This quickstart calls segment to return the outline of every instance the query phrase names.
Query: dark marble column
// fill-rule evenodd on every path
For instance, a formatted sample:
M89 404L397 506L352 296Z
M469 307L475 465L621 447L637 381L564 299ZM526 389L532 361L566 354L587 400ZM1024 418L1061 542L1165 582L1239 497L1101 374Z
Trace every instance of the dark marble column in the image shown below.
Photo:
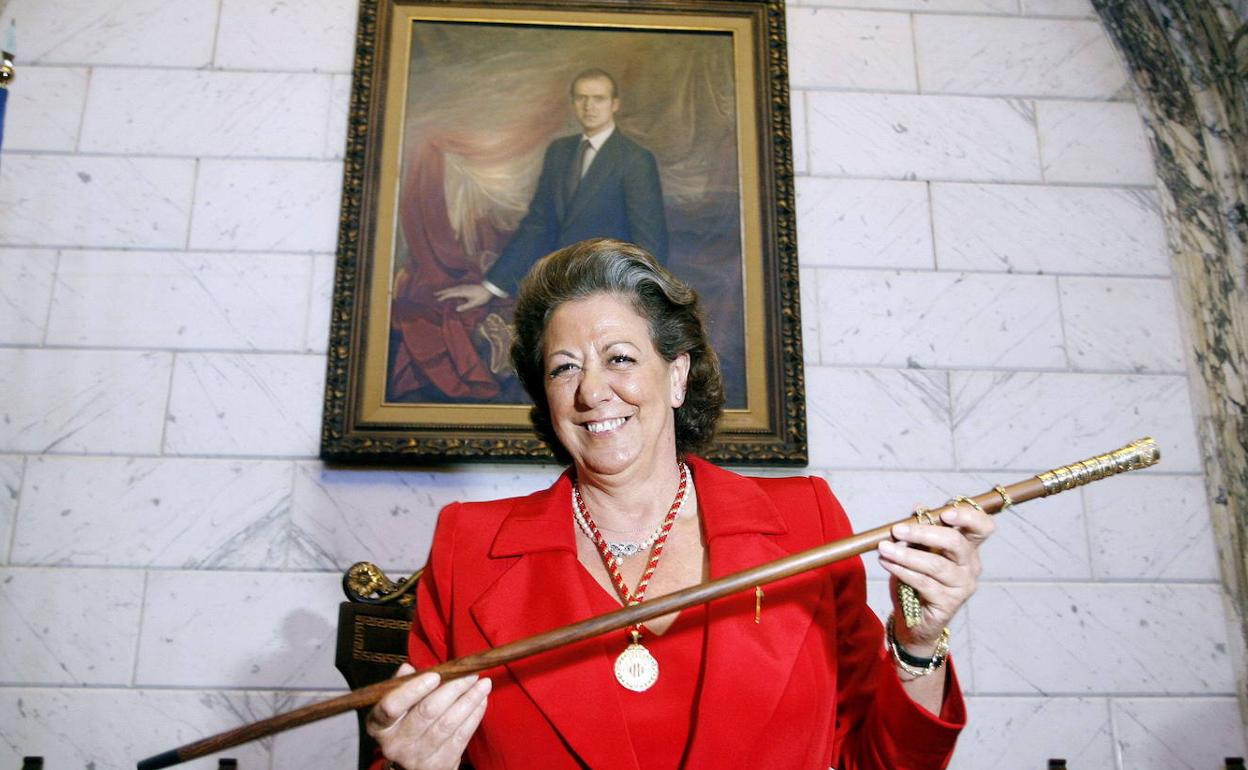
M1174 270L1191 345L1190 369L1210 501L1224 581L1238 611L1245 640L1248 635L1248 475L1248 143L1248 3L1243 0L1092 0L1110 35L1125 58L1134 83L1137 100L1153 144Z

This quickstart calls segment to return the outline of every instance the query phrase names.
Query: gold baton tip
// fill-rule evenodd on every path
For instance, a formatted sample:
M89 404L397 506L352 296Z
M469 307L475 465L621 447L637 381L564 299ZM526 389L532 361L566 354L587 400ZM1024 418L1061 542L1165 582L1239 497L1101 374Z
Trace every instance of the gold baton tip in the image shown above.
M1045 472L1037 476L1043 485L1046 496L1079 487L1091 482L1129 471L1150 467L1160 461L1161 454L1156 442L1150 437L1143 437L1117 450Z

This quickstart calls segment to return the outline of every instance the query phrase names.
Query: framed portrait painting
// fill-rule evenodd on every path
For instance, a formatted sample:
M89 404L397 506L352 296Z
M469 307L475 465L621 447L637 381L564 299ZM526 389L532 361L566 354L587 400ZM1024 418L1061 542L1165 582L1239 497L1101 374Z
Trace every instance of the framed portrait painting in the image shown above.
M472 459L548 461L551 455L529 427L529 402L511 366L512 313L516 288L531 265L548 252L593 236L636 242L699 292L725 380L726 407L711 459L741 464L805 464L806 442L783 4L777 0L504 1L489 2L362 0L358 30L323 423L322 458L343 462L419 462Z

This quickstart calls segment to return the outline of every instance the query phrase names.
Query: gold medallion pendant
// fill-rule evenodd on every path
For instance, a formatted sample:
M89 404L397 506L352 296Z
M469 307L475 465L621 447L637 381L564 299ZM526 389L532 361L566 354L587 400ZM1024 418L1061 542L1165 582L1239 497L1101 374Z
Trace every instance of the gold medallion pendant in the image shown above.
M657 568L666 543L685 501L689 477L688 467L682 462L678 464L679 481L675 497L654 539L649 562L635 590L631 592L621 573L617 556L602 534L592 516L586 507L578 484L572 487L573 513L578 525L595 545L622 603L626 606L634 606L642 603L650 580ZM659 675L658 661L641 643L641 625L637 624L630 631L632 642L615 660L614 673L619 684L630 691L644 692L654 685Z
M636 692L644 692L654 685L659 675L659 664L653 656L638 640L638 635L634 631L634 641L615 659L614 672L617 680L624 688Z

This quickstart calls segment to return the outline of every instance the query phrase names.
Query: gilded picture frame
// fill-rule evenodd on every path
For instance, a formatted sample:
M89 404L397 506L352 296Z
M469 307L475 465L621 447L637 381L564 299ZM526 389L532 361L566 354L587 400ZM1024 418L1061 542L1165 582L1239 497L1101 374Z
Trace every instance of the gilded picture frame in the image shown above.
M520 236L548 209L568 219L583 208L595 212L580 233L618 235L611 205L633 229L624 231L700 292L724 371L728 401L710 460L743 465L805 465L807 456L791 138L783 3L776 0L591 0L551 1L362 0L360 10L345 166L322 432L321 458L338 463L397 464L471 460L548 462L553 457L529 427L527 400L508 364L511 283L493 278L504 261L524 267L541 254L521 255ZM616 104L613 130L566 205L544 186L566 137L592 132L572 96L596 81ZM613 204L609 198L617 152L626 175L649 165L652 178L630 188L657 191ZM485 285L495 293L484 306L462 310L463 300L445 298L446 288Z

